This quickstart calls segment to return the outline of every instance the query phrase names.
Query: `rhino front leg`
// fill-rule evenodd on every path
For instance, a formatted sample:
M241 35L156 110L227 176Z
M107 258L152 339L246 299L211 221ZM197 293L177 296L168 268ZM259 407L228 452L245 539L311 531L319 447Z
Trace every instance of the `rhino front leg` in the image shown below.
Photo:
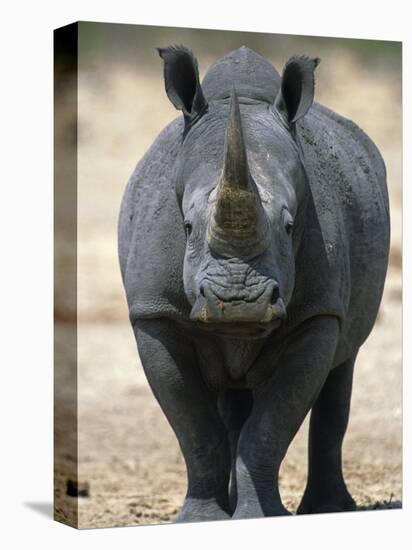
M301 514L312 513L348 511L356 509L356 504L348 491L343 477L342 466L342 445L349 418L354 363L356 358L356 354L331 371L313 408L311 413L309 439L309 464L307 485L297 513Z
M248 389L227 389L220 393L218 401L218 408L224 423L227 430L229 440L231 457L231 470L229 496L230 505L232 512L236 509L237 499L236 468L237 449L239 437L242 429L251 411L253 402L252 399L252 392Z
M292 440L319 393L331 368L338 338L338 321L332 317L318 317L307 322L300 329L278 362L271 378L258 386L254 391L254 402L251 414L240 435L236 468L237 472L237 505L233 518L243 518L284 515L289 513L281 502L278 486L278 474L281 463ZM270 361L270 347L261 357L261 361Z
M144 370L152 390L178 439L186 464L188 480L188 488L183 507L177 518L178 522L225 519L230 519L228 488L231 461L226 429L218 413L216 396L206 387L198 368L193 348L188 338L184 338L175 324L167 320L147 320L136 322L135 331L140 356Z

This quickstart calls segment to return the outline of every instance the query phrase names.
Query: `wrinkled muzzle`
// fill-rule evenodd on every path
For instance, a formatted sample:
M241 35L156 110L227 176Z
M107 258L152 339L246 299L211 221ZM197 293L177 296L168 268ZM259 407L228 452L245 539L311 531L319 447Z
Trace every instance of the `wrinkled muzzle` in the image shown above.
M247 157L242 130L239 105L235 92L233 90L231 98L229 119L226 134L223 170L218 184L211 196L211 210L207 235L209 245L212 251L224 257L237 257L245 259L250 259L263 253L269 247L269 225L266 214L263 208L257 187L251 176L248 166Z
M282 299L279 295L277 284L272 281L266 285L261 290L255 297L238 295L233 299L228 300L221 288L208 282L202 285L201 292L192 309L190 319L204 323L239 323L265 325L276 321L280 321L286 318L286 310Z

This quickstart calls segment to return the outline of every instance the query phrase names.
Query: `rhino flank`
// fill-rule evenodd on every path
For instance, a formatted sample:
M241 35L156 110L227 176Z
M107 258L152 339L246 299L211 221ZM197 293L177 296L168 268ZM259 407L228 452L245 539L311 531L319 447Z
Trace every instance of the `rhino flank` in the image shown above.
M170 101L183 114L164 129L137 166L125 190L119 221L119 259L134 333L146 377L179 442L187 466L188 490L178 521L189 521L286 515L278 490L278 470L292 439L311 409L308 481L297 513L353 510L356 504L346 488L342 472L342 443L349 416L353 369L358 350L373 328L383 290L389 251L389 212L385 166L375 145L355 124L314 102L314 72L319 60L293 56L286 64L281 77L267 60L244 46L213 64L200 85L197 62L191 51L183 47L158 49L164 64L165 88Z

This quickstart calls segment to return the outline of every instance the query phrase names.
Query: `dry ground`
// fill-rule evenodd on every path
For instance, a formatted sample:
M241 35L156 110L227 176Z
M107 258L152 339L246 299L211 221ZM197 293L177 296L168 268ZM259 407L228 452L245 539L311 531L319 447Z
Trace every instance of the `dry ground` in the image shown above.
M81 72L79 82L79 272L79 343L78 374L79 440L79 480L89 482L91 496L79 499L79 526L84 527L100 527L173 521L185 494L185 469L175 438L149 389L139 362L132 332L127 322L127 314L117 262L116 243L116 220L123 187L135 164L160 130L176 114L165 98L160 69L150 73L136 73L129 66L111 70L108 77L103 61L97 60L93 71ZM352 411L344 452L344 467L348 485L359 506L369 507L390 501L394 507L400 506L402 481L401 460L401 294L401 110L395 99L400 97L400 83L377 72L367 71L354 59L340 55L338 63L328 64L328 54L325 50L318 73L317 99L356 121L378 143L387 164L391 198L392 236L391 264L383 302L374 331L360 352L355 375ZM306 470L306 443L307 425L306 421L290 448L281 470L281 492L286 506L294 512L304 487ZM58 472L56 487L57 515L62 519L62 509L71 497L64 497L67 472L73 457L59 447L56 460ZM70 371L70 364L62 360L55 376L65 402L64 391ZM66 318L71 306L64 302L64 278L57 279L56 308L64 309ZM64 440L70 420L64 405L58 413L57 429L61 431L59 441ZM62 327L56 326L56 340L62 339ZM206 68L210 60L204 58L200 65ZM274 60L279 68L285 60ZM60 265L64 271L64 253ZM392 107L388 117L387 107L390 103ZM356 95L352 85L356 81Z

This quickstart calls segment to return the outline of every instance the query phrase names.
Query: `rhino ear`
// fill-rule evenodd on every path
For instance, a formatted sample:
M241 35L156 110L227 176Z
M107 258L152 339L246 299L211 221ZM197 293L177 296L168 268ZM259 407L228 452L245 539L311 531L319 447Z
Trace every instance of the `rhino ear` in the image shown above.
M281 86L275 101L275 107L288 125L292 125L299 119L305 115L313 103L314 95L314 71L320 61L320 58L311 59L307 57L292 57L286 64L283 72Z
M177 109L182 111L184 116L186 126L197 120L203 113L206 109L207 105L199 80L198 64L196 59L190 50L182 46L175 46L166 48L158 48L159 55L164 60L164 79L166 92L171 102Z

